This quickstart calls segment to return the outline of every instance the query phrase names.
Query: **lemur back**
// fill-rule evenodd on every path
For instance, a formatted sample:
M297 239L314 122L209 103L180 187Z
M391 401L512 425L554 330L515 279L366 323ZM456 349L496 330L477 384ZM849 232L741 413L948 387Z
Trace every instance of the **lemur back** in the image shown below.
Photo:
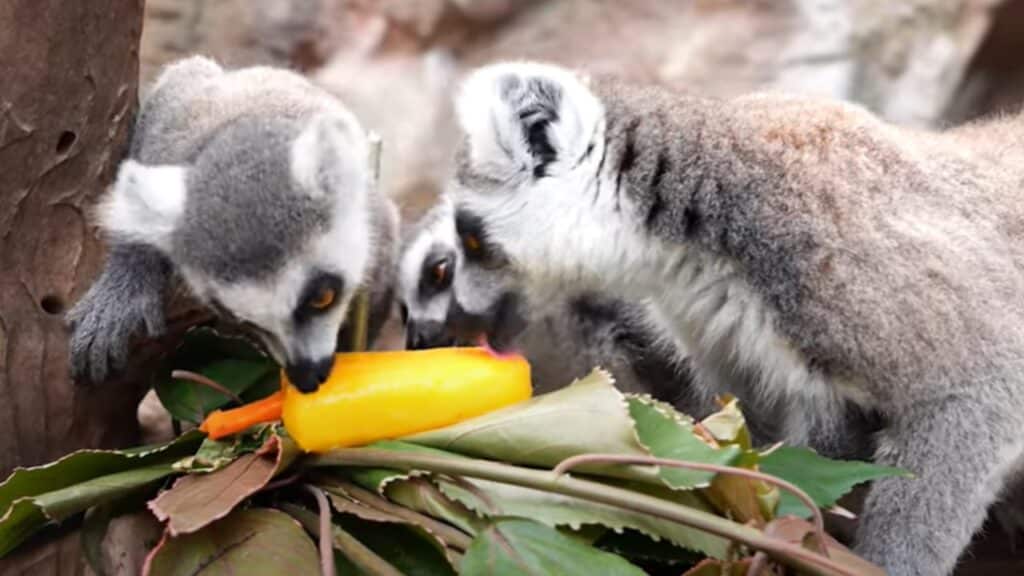
M487 249L501 249L533 289L593 285L625 299L652 298L671 319L674 331L690 351L697 381L711 392L734 391L746 404L776 406L784 419L783 434L788 441L841 450L864 420L849 414L878 414L876 460L912 470L918 479L882 479L872 486L859 529L857 550L895 574L948 574L1024 454L1024 298L1024 195L1024 130L1019 116L941 133L915 131L888 125L854 105L804 97L761 94L730 100L712 100L586 75L546 64L516 63L487 66L468 77L456 107L464 135L453 187L457 218L477 220Z

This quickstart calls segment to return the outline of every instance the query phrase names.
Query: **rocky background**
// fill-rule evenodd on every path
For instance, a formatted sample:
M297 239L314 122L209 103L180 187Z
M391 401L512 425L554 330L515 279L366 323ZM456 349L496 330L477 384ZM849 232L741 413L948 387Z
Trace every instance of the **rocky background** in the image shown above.
M449 105L452 89L467 68L496 59L526 58L547 60L656 82L695 93L728 96L759 89L811 92L860 102L892 121L917 126L944 126L1016 106L1024 93L1024 67L1018 57L1024 44L1024 3L1018 1L972 0L484 0L148 0L141 52L143 82L152 79L162 63L198 51L230 65L273 64L299 68L340 96L368 126L382 134L386 146L383 185L402 205L404 214L412 218L434 197L447 166L453 128Z
M400 203L405 221L414 219L435 199L447 170L455 131L449 102L460 77L468 68L497 59L540 59L655 82L694 93L725 96L766 89L819 94L859 102L893 122L920 127L943 127L1018 108L1024 95L1024 0L261 0L147 0L140 53L142 82L151 81L163 63L195 52L211 56L229 66L269 64L298 68L339 96L384 142L382 188ZM1024 568L1024 560L1009 553L1005 534L981 539L964 574L993 570L1008 574ZM152 440L170 434L169 421L152 397L140 407L140 417ZM381 347L401 346L397 327L392 325Z

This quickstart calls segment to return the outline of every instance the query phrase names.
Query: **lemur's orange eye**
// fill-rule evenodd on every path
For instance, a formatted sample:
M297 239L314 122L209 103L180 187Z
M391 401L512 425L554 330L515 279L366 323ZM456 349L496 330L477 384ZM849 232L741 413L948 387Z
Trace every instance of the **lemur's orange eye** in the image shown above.
M474 235L469 235L465 237L464 244L467 251L472 252L476 252L481 248L481 244L478 238Z
M317 292L314 297L309 300L309 306L318 310L323 310L329 307L334 302L336 294L334 289L326 287L324 287Z
M443 284L447 276L449 264L447 260L442 260L435 265L432 271L435 284L439 285Z

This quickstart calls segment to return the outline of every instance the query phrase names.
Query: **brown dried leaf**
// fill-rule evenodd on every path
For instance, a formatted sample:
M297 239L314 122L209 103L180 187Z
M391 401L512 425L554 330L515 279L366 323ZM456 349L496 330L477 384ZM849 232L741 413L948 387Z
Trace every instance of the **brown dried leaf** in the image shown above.
M682 576L745 576L753 560L748 558L737 561L731 561L712 559L707 559L703 560L685 572ZM774 576L778 573L775 572L773 567L770 566L766 569L761 571L761 576Z
M769 522L764 529L765 534L795 544L804 546L817 543L814 527L806 520L793 516L787 516ZM825 537L828 555L834 562L850 568L851 572L863 576L884 576L885 572L879 567L856 555L846 547L826 533Z
M168 521L168 530L171 536L192 533L227 515L240 503L263 488L271 479L292 462L298 453L294 443L273 434L260 449L253 453L243 455L227 466L209 474L194 474L185 476L176 481L174 485L149 503L149 509L162 521Z
M197 532L174 538L167 535L150 554L143 569L143 576L231 576L241 574L248 576L275 576L281 574L319 574L320 568L316 547L299 524L285 513L271 509L252 508L237 511Z

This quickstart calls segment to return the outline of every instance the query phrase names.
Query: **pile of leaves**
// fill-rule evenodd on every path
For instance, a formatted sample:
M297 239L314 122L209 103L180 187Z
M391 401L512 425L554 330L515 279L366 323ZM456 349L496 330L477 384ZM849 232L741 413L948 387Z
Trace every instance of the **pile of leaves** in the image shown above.
M883 574L821 531L821 513L858 483L905 472L861 462L828 460L804 448L782 446L754 450L737 401L726 399L718 412L699 422L650 397L620 393L607 373L598 370L562 389L450 427L393 440L320 454L301 454L279 423L256 426L229 440L212 441L193 428L165 444L126 450L82 450L45 466L16 470L0 487L0 558L48 527L84 515L81 532L88 558L100 574L97 548L112 517L147 508L165 525L163 538L152 548L143 573L152 576L187 574L563 574L567 575L718 574ZM192 331L154 378L158 397L178 422L197 424L211 411L264 397L279 388L278 368L246 342L202 329ZM171 367L200 374L221 385L221 391L172 377Z

